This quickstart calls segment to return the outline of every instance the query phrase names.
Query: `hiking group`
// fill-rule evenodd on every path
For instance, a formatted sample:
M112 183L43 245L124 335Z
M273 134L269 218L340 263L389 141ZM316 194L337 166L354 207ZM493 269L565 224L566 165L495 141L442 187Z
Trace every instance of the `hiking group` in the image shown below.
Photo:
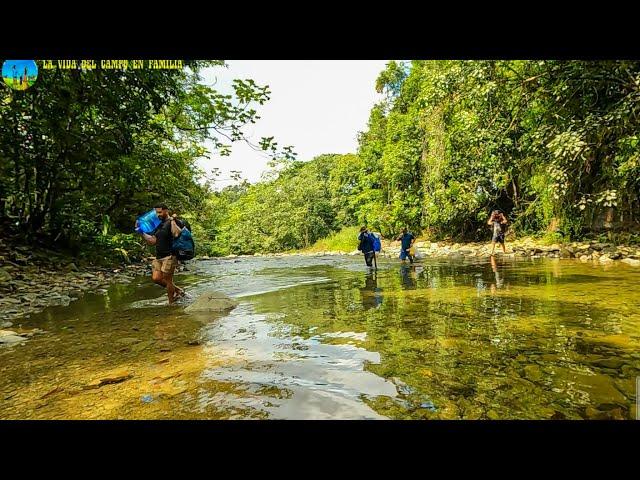
M166 288L169 301L171 305L181 297L185 295L185 290L175 285L173 281L173 275L180 261L189 260L195 256L195 246L189 223L178 219L175 214L169 215L167 204L161 203L154 206L154 210L139 218L136 222L136 231L141 234L147 243L155 246L156 252L155 258L152 262L152 278L155 283ZM381 234L370 231L366 225L361 227L358 237L358 250L362 252L367 266L377 268L376 253L381 251ZM486 224L492 227L492 248L491 255L493 256L496 243L500 244L506 254L505 239L506 226L508 222L504 213L499 210L493 210ZM407 259L412 265L416 257L415 246L416 236L404 227L400 236L394 239L401 243L399 258L404 263Z
M358 250L364 254L365 262L368 267L375 266L377 270L376 253L381 251L381 234L370 231L366 225L360 228L360 232L358 236ZM500 244L504 253L506 253L505 241L505 237L508 221L504 213L500 210L493 210L490 215L486 224L492 227L492 244L491 256L494 256L496 243ZM407 228L403 228L401 235L394 239L400 242L400 251L399 258L404 263L407 259L412 265L416 257L415 245L416 237L413 233L409 232Z

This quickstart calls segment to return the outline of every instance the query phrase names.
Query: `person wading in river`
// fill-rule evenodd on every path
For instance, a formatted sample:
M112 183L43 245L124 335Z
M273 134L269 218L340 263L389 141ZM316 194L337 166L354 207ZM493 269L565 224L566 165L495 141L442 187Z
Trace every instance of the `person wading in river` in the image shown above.
M371 268L375 256L374 241L372 234L368 230L366 226L362 226L359 233L358 238L359 242L358 249L364 254L366 265Z
M415 237L412 233L408 232L407 228L402 228L402 234L396 240L401 242L400 258L404 264L404 260L408 259L410 263L413 263L414 257L410 253L411 248L415 241Z
M155 207L156 213L162 222L154 231L151 236L145 233L141 234L147 243L156 247L156 258L152 263L152 279L157 284L166 287L170 305L174 303L177 299L185 294L184 290L176 286L173 282L173 275L178 264L177 256L171 250L173 239L180 235L182 228L181 222L175 218L175 215L169 216L168 209L165 204L157 204Z
M494 210L491 214L487 222L488 225L492 226L493 230L492 243L492 248L491 255L494 254L496 242L500 243L504 254L506 253L505 240L505 234L507 219L503 213L499 210Z

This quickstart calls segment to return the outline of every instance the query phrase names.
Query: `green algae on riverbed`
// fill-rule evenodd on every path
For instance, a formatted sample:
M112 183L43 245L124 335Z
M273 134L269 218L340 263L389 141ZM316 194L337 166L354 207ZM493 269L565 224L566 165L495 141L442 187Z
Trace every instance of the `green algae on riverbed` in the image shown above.
M185 314L184 306L166 307L163 291L142 277L138 285L114 285L106 295L90 295L66 307L53 308L22 322L23 327L46 330L23 345L0 349L0 418L384 418L411 419L566 419L595 418L630 419L635 416L635 379L640 373L640 272L626 265L605 266L558 259L498 259L494 265L483 259L427 260L416 266L402 266L393 261L381 260L377 274L366 270L361 257L284 257L202 261L193 274L177 276L193 294L216 289L235 297L241 304L228 314L203 318ZM100 385L101 380L114 378L120 382Z

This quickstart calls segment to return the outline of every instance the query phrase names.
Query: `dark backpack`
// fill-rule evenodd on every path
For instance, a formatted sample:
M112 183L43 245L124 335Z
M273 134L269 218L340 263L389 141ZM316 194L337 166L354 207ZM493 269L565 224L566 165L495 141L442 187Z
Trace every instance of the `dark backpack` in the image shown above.
M172 252L176 255L177 259L182 261L189 260L193 259L195 255L195 243L192 235L189 229L185 226L182 230L180 236L173 239L172 246Z

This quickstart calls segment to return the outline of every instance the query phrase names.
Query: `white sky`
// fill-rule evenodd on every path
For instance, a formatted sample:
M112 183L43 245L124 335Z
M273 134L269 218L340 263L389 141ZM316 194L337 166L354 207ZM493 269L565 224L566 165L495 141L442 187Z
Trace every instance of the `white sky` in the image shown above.
M245 136L257 145L260 138L274 136L279 148L292 144L299 160L309 160L320 154L331 153L355 153L357 149L357 133L365 129L372 106L383 98L375 90L375 80L388 61L342 60L335 61L319 60L271 60L240 61L228 60L228 68L215 67L203 70L204 84L215 84L215 88L222 93L232 93L230 86L233 78L252 79L260 86L268 85L271 92L270 100L264 105L254 106L261 118L256 123L245 128ZM259 180L262 173L270 168L266 165L269 160L265 153L257 152L243 142L235 142L232 148L232 154L224 158L212 152L209 159L199 159L199 165L207 172L217 166L221 171L216 187L221 188L235 182L228 180L231 170L242 171L242 177L253 183Z

